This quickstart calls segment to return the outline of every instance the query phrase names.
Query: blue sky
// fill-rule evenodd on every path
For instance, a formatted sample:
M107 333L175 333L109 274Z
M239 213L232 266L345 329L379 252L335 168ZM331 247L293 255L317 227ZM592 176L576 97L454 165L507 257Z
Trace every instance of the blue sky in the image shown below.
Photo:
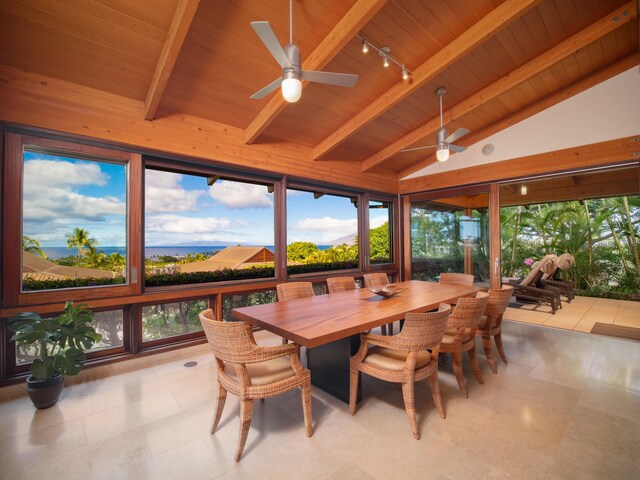
M200 245L274 245L274 197L265 186L224 180L219 180L209 187L206 178L147 169L145 183L145 246ZM125 246L126 169L123 165L81 160L27 152L25 156L24 199L23 209L24 233L39 240L44 247L66 246L65 236L76 227L86 228L100 246ZM356 233L357 225L356 210L348 198L329 195L314 200L313 193L289 190L287 195L288 243L295 241L309 241L319 244L325 244L342 237ZM373 228L386 220L386 210L374 210L371 221Z

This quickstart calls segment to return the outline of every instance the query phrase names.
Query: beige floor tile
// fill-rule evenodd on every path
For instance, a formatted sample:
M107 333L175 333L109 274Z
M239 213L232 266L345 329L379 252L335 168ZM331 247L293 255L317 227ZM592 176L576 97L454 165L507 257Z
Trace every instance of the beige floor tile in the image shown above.
M596 322L592 320L585 320L584 318L578 322L573 328L574 331L577 331L585 333L590 333L592 329Z
M544 325L549 327L560 328L571 330L579 323L581 318L580 316L566 315L562 316L560 315L552 316L544 322Z
M180 408L169 393L147 398L118 407L88 415L84 418L88 442L93 442L131 430L143 425L165 418L180 412Z
M633 392L592 381L588 381L583 390L578 403L579 407L584 407L611 415L627 419L633 422L640 422L640 393Z
M374 478L363 470L350 463L345 465L339 469L333 474L328 477L327 476L327 480L343 480L347 479L352 480L373 480Z

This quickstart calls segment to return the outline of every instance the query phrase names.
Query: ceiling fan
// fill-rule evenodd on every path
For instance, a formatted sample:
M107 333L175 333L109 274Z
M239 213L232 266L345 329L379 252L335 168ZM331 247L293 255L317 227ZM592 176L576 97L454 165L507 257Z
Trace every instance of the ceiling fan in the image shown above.
M292 28L292 0L290 0L290 33L289 44L282 48L268 21L259 21L251 22L252 27L272 55L282 68L282 76L249 97L256 100L262 98L280 86L285 100L291 103L297 102L300 98L302 89L301 80L347 87L354 87L358 79L358 75L306 70L301 69L300 48L293 43Z
M419 150L429 148L436 148L436 156L438 161L446 161L449 157L449 151L460 152L466 150L466 147L450 144L470 132L470 130L463 128L458 128L453 134L449 135L447 131L443 126L443 117L442 98L446 91L445 87L439 87L435 90L435 94L439 96L440 104L440 127L436 133L436 145L431 145L411 148L401 150L401 152L406 152Z

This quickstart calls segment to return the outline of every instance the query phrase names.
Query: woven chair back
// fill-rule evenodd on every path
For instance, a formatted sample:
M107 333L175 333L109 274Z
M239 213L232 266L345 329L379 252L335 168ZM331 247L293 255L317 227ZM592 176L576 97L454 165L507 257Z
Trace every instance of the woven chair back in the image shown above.
M449 318L448 327L459 328L475 328L480 321L489 299L489 293L485 292L477 292L476 297L474 298L462 297L457 300L457 304Z
M283 283L276 286L277 294L277 301L287 301L302 298L313 297L315 293L311 282L290 282L288 283Z
M394 348L406 350L421 350L435 348L439 346L443 338L444 334L451 311L451 306L447 304L440 304L438 312L418 313L408 313L405 317L405 321L401 332L394 339L398 342Z
M252 359L251 356L256 347L250 326L243 322L227 322L216 320L212 310L208 309L200 313L199 318L208 341L213 351L214 356L220 361L234 363L252 363L257 360Z
M327 279L327 283L328 293L336 293L344 291L353 290L357 289L354 277L333 277Z
M363 275L365 287L372 288L384 286L389 284L389 280L386 273L379 272L377 273L371 273Z
M501 289L489 289L489 299L484 311L484 315L488 317L495 318L504 313L506 309L510 299L513 295L514 287L507 285L503 285Z
M447 272L445 273L441 273L439 277L439 283L444 284L459 284L464 285L473 286L474 282L474 276L469 274L457 273L453 273Z

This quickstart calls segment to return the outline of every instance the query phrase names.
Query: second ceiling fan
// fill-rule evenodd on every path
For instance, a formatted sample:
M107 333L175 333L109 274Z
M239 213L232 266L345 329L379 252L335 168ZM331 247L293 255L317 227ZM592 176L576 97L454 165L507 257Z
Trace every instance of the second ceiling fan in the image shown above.
M282 68L282 75L278 78L254 94L249 98L260 99L281 86L284 99L292 104L300 99L302 87L301 80L346 87L354 87L358 79L358 75L306 70L301 70L301 59L299 47L293 43L292 32L292 0L290 0L289 31L290 29L289 44L283 48L279 43L268 21L259 21L251 22L252 27L272 55Z
M428 148L436 148L436 157L438 161L446 161L449 157L450 150L457 152L462 152L467 148L450 143L455 141L470 132L470 130L463 128L459 128L449 136L443 125L443 115L442 98L446 91L445 87L439 87L435 90L435 94L439 96L440 112L440 127L436 133L436 144L432 145L410 148L401 150L401 152L407 152L425 149Z

